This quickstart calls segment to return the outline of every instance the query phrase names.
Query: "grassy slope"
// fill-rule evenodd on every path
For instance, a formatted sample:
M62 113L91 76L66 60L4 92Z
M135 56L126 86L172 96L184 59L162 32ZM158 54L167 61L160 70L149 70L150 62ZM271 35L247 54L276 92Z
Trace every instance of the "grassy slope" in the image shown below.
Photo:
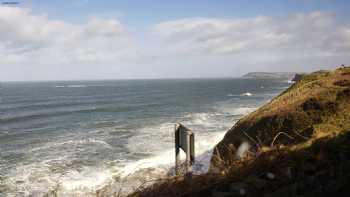
M217 151L212 160L214 169L220 169L220 171L213 171L207 174L194 176L190 179L180 176L158 181L149 187L141 187L129 196L239 196L241 191L247 196L346 196L350 191L350 68L343 68L330 72L318 72L305 76L298 82L270 102L254 112L246 116L230 129L224 138L217 146ZM239 160L234 159L234 150L243 140L256 145L256 151ZM273 140L275 145L270 147Z
M217 196L242 196L238 193L243 189L246 196L270 196L275 197L286 196L347 196L350 192L350 131L344 131L335 137L322 137L316 140L312 145L305 147L295 147L291 150L290 148L272 149L262 153L258 156L254 158L247 158L241 161L236 161L223 175L213 174L207 174L195 176L189 180L182 177L175 177L157 182L153 185L149 187L141 188L129 196L138 197L165 197L186 196L190 197ZM274 179L269 179L267 174L274 174Z
M256 111L244 117L228 131L224 138L217 146L215 154L223 159L230 156L230 152L234 151L244 140L255 146L270 146L274 140L274 145L285 144L295 144L326 135L335 134L342 130L350 128L350 68L342 68L331 72L318 72L307 75L271 101ZM212 163L215 167L215 156Z

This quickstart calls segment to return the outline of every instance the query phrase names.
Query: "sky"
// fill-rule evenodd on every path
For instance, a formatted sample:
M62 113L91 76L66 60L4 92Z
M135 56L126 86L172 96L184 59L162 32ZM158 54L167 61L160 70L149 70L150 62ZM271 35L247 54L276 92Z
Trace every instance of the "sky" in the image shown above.
M332 69L342 64L349 65L350 57L350 2L345 0L267 0L263 1L229 0L152 0L99 1L87 0L18 0L16 5L0 5L0 81L76 80L124 79L145 78L205 78L238 77L248 72L309 72L322 69Z

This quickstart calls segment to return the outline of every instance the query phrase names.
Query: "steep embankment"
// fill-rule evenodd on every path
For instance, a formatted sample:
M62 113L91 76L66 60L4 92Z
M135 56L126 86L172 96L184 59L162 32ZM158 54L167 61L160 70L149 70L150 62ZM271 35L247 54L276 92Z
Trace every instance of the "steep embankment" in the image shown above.
M243 118L229 130L223 139L217 146L212 159L212 167L210 173L199 175L194 175L191 179L181 176L171 177L167 179L158 180L151 186L139 188L129 196L145 197L156 196L212 196L216 197L235 196L309 196L348 196L350 189L350 68L340 68L331 72L322 71L303 76L288 89L259 109ZM235 154L237 150L243 142L251 144L250 151L238 160Z
M340 68L332 72L321 71L304 76L289 88L271 101L254 112L244 117L229 130L221 142L217 145L212 162L213 166L217 165L215 157L224 160L232 154L243 142L247 142L251 145L257 148L263 146L296 144L323 136L337 133L342 130L350 128L350 68Z

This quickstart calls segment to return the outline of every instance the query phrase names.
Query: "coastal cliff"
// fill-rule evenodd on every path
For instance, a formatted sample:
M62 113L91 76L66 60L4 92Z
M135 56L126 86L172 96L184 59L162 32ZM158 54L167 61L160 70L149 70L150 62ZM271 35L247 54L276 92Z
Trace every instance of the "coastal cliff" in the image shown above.
M346 196L350 191L350 144L350 67L345 67L330 71L321 71L302 76L296 83L256 111L247 115L237 122L226 134L223 139L214 149L211 164L211 168L208 173L189 177L177 176L156 181L153 185L139 188L129 196L211 196L215 197L236 196L318 196ZM246 144L246 150L237 158L237 150L239 153L241 145Z
M215 166L215 158L220 155L220 159L225 159L233 152L244 142L249 143L250 146L256 149L263 146L272 146L297 144L305 141L327 135L336 134L345 129L350 129L350 68L340 68L332 72L328 71L321 71L305 75L289 88L260 108L239 120L226 134L222 141L216 146L212 161L213 166Z

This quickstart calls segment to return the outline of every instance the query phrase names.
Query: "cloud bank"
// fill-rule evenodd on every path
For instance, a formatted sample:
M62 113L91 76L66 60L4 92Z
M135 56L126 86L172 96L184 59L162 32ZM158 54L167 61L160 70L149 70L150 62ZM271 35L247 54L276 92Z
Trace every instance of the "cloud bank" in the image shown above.
M193 18L170 21L158 24L153 27L155 34L160 35L167 45L173 46L173 50L177 50L184 53L191 53L199 55L243 56L256 61L275 61L281 59L294 59L331 57L349 54L350 48L350 28L349 24L341 25L337 23L335 16L331 13L318 12L314 12L309 14L298 14L290 16L286 18L274 18L263 16L253 18L231 19Z
M310 70L345 63L350 63L350 25L337 22L335 14L324 12L314 12L306 14L297 14L281 18L274 18L266 16L227 19L217 18L187 18L162 22L151 26L149 30L139 33L144 35L142 43L136 41L141 39L129 32L127 27L118 20L92 17L83 24L74 24L64 21L51 19L45 14L37 15L28 9L0 6L0 80L48 80L122 78L183 77L221 77L236 76L249 71L261 71L265 70L292 71Z
M79 78L80 70L84 76L85 70L89 70L93 77L93 71L99 69L99 65L103 65L107 64L112 65L125 62L133 58L134 50L133 42L125 27L117 20L110 20L95 18L91 18L84 24L73 24L63 21L49 19L47 15L34 15L30 10L26 9L0 6L0 59L1 77L9 80L13 77L27 79L49 79L53 77L58 79ZM57 77L57 72L61 75ZM88 65L95 65L93 67Z

